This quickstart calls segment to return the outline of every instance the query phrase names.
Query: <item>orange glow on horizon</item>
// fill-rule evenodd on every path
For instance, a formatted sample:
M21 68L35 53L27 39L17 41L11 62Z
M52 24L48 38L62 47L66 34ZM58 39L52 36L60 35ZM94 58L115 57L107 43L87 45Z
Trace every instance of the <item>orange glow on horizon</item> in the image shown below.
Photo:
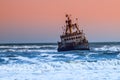
M88 36L90 37L91 41L95 41L96 36L95 34L97 31L99 36L104 35L103 33L106 33L106 30L109 30L107 35L114 33L116 35L120 34L119 29L120 31L120 22L119 24L120 18L120 0L1 0L0 3L0 34L1 34L0 36L7 36L8 34L12 34L11 35L15 33L19 34L20 36L25 35L29 35L29 36L38 34L42 34L39 36L43 36L42 35L46 29L50 28L51 33L49 32L46 33L45 36L49 36L49 34L53 35L56 37L59 35L54 35L54 33L60 32L59 30L62 25L64 25L64 21L65 17L63 16L67 13L70 13L74 18L78 17L82 25L88 25L83 27L82 27L85 31ZM102 31L102 35L101 32L97 29L105 29ZM94 30L96 32L93 32L93 28ZM13 30L18 30L18 32L16 31ZM23 31L23 34L20 32ZM111 36L115 37L114 35Z

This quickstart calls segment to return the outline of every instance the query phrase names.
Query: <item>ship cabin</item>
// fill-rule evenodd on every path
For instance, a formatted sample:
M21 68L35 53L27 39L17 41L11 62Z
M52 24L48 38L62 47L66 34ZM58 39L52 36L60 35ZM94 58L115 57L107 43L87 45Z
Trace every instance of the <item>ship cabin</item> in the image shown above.
M73 23L72 20L71 20L70 15L66 15L67 20L65 21L66 25L65 25L65 29L63 29L63 34L60 37L61 38L61 42L64 44L64 43L71 43L71 42L76 42L77 43L77 42L82 42L83 40L86 41L85 35L82 30L79 30L78 25L77 23ZM77 20L77 18L76 19ZM85 40L84 39L85 39Z
M83 32L76 33L78 32L73 32L75 33L64 35L59 36L61 37L61 42L66 43L76 42L80 42L84 40L82 39L86 39L85 38L82 33Z

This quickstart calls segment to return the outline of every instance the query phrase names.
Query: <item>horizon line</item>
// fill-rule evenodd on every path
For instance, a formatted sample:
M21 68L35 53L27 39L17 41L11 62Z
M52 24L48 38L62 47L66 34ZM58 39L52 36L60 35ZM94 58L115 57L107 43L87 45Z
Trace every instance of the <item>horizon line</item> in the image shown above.
M19 44L23 45L21 44L32 44L30 45L35 44L57 44L57 42L28 42L30 43L24 42L26 43L20 42L15 42L13 43L0 43L0 45L6 45L17 44L21 45ZM94 42L92 41L88 43L120 43L120 41L102 41L101 42L97 41L99 42L95 41Z

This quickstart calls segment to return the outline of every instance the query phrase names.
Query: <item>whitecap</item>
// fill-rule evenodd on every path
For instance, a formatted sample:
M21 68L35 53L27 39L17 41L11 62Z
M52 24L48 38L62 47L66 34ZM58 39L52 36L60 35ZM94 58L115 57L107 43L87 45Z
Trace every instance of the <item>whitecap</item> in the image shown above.
M120 61L115 59L113 60L100 61L94 62L90 62L72 61L68 63L69 62L60 62L62 61L56 62L40 62L37 64L13 64L1 65L0 68L1 73L0 74L0 80L5 80L10 79L15 80L51 80L49 79L56 80L79 80L77 79L84 80L119 80L120 76ZM20 57L19 57L19 59L27 60L28 61L32 61L26 58Z
M120 46L106 46L105 44L105 46L98 48L94 48L95 51L120 51Z

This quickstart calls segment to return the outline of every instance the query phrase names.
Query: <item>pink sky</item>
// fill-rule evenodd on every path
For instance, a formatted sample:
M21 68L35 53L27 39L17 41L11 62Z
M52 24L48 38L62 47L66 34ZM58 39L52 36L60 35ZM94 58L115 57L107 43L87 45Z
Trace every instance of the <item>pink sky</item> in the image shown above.
M59 40L59 36L62 32L61 27L62 26L64 25L65 15L66 13L71 14L73 18L74 18L78 17L79 19L80 28L82 28L86 34L87 37L90 42L93 41L97 41L95 42L102 41L120 41L120 36L119 38L120 30L120 0L0 0L0 43L5 42L52 42L56 42Z

